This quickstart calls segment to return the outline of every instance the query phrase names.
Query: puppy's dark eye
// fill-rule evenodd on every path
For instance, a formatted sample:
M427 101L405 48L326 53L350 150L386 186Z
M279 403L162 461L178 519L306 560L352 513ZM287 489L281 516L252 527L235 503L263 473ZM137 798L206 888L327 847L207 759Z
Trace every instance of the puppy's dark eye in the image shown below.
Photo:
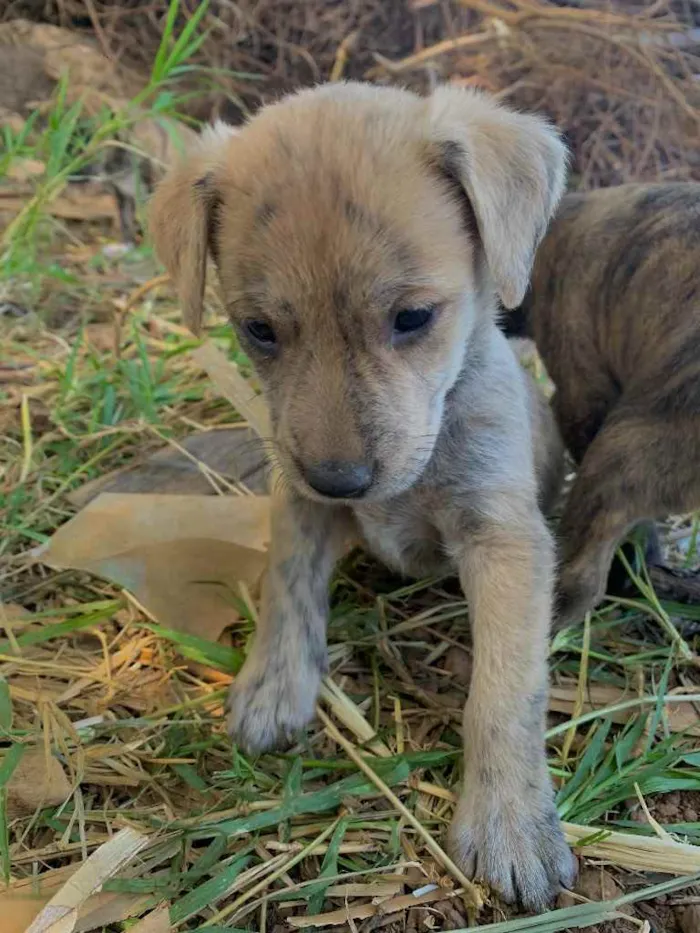
M277 341L275 333L272 327L264 321L254 320L249 320L244 322L243 328L246 334L252 342L262 349L268 351L273 349L277 346Z
M397 313L394 320L394 332L399 335L408 334L423 329L431 320L434 313L434 308L430 307L414 308L402 310Z

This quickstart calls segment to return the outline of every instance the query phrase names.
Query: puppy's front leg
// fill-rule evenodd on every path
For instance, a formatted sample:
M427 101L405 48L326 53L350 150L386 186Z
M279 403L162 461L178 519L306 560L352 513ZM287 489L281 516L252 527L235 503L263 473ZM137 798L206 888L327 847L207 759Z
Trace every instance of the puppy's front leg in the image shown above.
M320 682L327 666L326 634L329 580L335 563L346 544L349 521L346 511L306 501L292 493L286 493L273 500L269 566L263 590L262 608L253 646L241 671L233 683L229 699L229 733L249 752L258 752L290 743L296 733L312 720Z
M453 547L458 560L461 580L470 608L474 645L474 665L470 693L464 712L465 780L451 829L451 848L465 870L491 883L508 900L519 898L528 909L542 910L562 886L571 885L575 865L560 828L547 767L544 736L548 689L548 636L552 604L553 546L536 504L511 501L496 519L479 516L474 532L465 528L466 540Z

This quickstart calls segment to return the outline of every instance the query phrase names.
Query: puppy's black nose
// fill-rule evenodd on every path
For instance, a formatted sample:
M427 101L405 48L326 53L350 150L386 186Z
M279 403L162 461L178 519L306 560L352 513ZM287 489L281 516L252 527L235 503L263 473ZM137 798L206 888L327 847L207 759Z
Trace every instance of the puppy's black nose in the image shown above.
M315 491L329 497L338 498L351 498L361 496L370 485L372 480L372 469L365 464L357 462L335 461L321 461L305 467L304 474L307 482Z

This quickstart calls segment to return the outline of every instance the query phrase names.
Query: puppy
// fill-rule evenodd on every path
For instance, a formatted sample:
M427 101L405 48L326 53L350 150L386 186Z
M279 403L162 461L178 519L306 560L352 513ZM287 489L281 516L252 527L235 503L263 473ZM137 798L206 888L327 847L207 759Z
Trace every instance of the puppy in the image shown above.
M558 483L561 452L547 407L540 402L496 324L497 294L508 307L522 302L535 250L564 188L566 152L554 131L540 118L507 112L488 99L463 90L442 87L426 100L402 90L350 83L309 89L264 109L237 134L218 127L204 134L199 150L171 173L155 194L151 216L156 248L177 285L188 324L196 333L200 328L207 252L213 257L230 319L258 371L270 407L276 456L287 483L273 504L270 564L257 638L230 695L230 733L254 753L288 741L312 719L325 661L329 578L349 532L359 533L369 550L397 571L420 576L453 568L458 572L471 610L475 657L471 693L464 713L465 781L451 831L451 847L460 865L531 908L542 908L561 885L571 883L573 866L555 810L544 750L548 637L552 600L553 546L540 510Z
M567 194L537 255L530 290L522 307L502 318L506 334L532 336L556 389L552 405L565 442L578 465L578 473L562 517L560 532L562 555L559 616L561 624L576 622L603 597L615 548L633 527L672 513L692 511L700 504L700 183L670 183L662 185L631 184L585 194Z

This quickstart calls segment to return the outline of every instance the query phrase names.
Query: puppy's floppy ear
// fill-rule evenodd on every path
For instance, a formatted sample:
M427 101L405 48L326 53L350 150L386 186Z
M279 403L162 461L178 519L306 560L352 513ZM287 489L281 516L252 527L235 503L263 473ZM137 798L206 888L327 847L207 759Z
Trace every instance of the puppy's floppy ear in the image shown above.
M192 152L169 171L154 193L149 208L149 226L157 254L176 285L186 326L196 334L200 333L202 320L207 258L209 251L216 248L214 242L220 198L217 187L218 168L222 162L226 143L237 131L232 127L221 124L205 129Z
M567 163L567 151L555 130L542 118L509 111L480 93L452 87L440 87L429 100L430 133L444 171L462 187L474 211L489 270L501 301L508 308L518 307L527 289L535 253L564 189Z

